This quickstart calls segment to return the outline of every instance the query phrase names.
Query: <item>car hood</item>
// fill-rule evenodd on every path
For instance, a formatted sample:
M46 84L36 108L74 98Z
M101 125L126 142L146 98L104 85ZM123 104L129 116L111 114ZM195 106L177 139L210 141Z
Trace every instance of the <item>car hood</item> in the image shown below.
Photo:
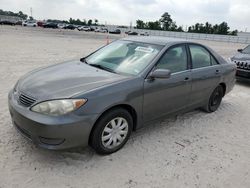
M79 61L74 61L72 62L68 62L55 65L45 68L33 71L34 72L29 73L19 80L17 90L29 96L39 100L43 100L63 98L69 98L75 95L89 91L105 85L110 84L124 80L128 79L129 77L116 74L99 69L93 67Z
M250 54L239 53L237 54L231 59L236 60L240 60L244 61L249 60L250 62Z

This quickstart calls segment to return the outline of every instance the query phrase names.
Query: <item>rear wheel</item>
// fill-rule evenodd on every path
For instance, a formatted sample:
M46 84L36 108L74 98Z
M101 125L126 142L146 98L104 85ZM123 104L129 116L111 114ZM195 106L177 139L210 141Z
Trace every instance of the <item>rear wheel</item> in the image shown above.
M203 109L207 112L213 112L217 110L221 103L224 93L223 87L220 84L219 87L218 85L212 93L209 99L208 103Z
M90 143L97 153L102 154L110 154L117 151L123 147L127 141L131 133L133 125L133 121L131 116L129 112L126 110L121 108L117 108L106 113L100 118L95 126L90 139Z

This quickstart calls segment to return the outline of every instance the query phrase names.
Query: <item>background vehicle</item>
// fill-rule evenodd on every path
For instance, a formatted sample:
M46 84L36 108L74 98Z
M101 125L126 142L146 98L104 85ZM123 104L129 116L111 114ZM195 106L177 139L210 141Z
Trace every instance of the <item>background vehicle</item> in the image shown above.
M10 92L8 97L10 113L15 127L25 136L41 147L52 149L62 149L79 146L85 146L89 144L99 153L104 154L112 153L122 148L127 141L132 131L140 128L158 119L174 114L202 107L206 112L213 112L217 110L225 94L232 90L235 82L235 74L236 68L234 64L226 61L211 49L200 44L184 41L175 41L162 37L131 37L113 42L79 61L67 62L34 71L21 78Z
M42 21L37 21L37 26L42 27L43 27L45 23Z
M238 49L238 54L237 54L231 58L231 62L232 60L236 65L237 67L236 78L240 80L245 80L250 81L250 46L249 44L246 48L242 49Z
M62 23L58 23L57 26L59 29L63 29L66 25L67 24Z
M46 28L51 28L55 29L58 28L58 24L56 23L50 22L48 22L44 24L43 27Z
M127 34L130 35L138 35L138 33L134 31L128 31Z
M108 29L104 27L99 28L95 29L95 32L106 33L108 32Z
M28 27L37 27L37 25L36 21L32 20L28 20L30 21L24 21L22 25Z
M16 25L16 22L7 20L2 20L1 22L0 20L0 24L3 25Z
M79 31L91 31L91 28L88 26L81 26L77 28Z
M147 32L143 32L139 34L142 36L149 36L149 33Z
M90 31L96 31L94 30L98 27L94 26L90 26Z
M70 24L67 25L62 28L65 29L69 29L74 30L76 27L74 25Z
M116 29L108 32L111 34L121 34L121 30L120 29Z

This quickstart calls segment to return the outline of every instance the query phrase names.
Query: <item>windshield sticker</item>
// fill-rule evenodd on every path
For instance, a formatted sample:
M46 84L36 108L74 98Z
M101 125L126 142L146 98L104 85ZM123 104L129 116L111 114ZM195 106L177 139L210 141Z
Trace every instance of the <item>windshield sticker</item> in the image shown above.
M155 50L154 49L145 47L141 47L139 46L134 50L137 51L147 53L151 53Z

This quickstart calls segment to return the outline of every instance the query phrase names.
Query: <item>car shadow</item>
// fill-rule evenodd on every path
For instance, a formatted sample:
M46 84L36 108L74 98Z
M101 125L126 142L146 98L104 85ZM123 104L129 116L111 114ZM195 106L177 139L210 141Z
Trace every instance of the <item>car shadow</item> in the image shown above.
M140 139L141 136L154 135L155 133L165 131L175 126L183 126L181 123L177 124L178 121L182 122L195 116L200 116L200 114L208 114L199 109L195 110L189 111L185 113L174 115L164 118L160 119L148 124L141 128L135 131L133 131L127 144L125 145L129 145L138 139ZM72 157L71 155L73 153L73 158L77 157L75 155L83 155L88 156L90 157L94 155L101 156L106 156L104 155L98 155L91 147L88 147L84 148L76 148L70 149L63 151L55 151L59 154L65 154L69 157ZM78 156L78 157L82 158L79 156Z
M250 79L249 81L245 80L237 80L236 84L241 86L250 87Z
M185 126L193 126L188 123L190 122L196 126L199 121L201 117L208 118L207 116L210 116L214 113L206 113L199 109L195 110L189 111L185 113L180 114L167 117L160 120L155 121L133 132L125 147L132 147L133 149L133 144L137 142L146 137L150 139L155 138L154 135L160 134L163 132L169 132L166 134L171 134L171 130L175 132L179 130L181 135L181 131L187 127ZM53 151L40 148L32 144L25 150L36 150L32 152L37 156L34 159L37 157L41 158L41 157L45 159L48 163L55 164L59 162L65 163L68 166L75 165L84 162L88 168L92 164L101 159L112 160L112 157L116 156L116 153L109 155L99 155L90 147L81 148L76 148L64 150ZM220 107L216 113L223 111L227 108L233 108L229 103L223 102ZM117 152L125 152L121 150Z

